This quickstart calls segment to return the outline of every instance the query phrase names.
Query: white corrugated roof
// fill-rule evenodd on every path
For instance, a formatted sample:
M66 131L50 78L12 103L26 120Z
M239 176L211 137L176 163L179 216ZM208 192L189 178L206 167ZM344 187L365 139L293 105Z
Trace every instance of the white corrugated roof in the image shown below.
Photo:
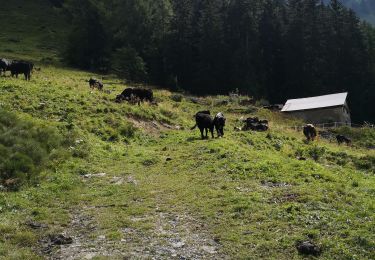
M297 99L291 99L287 101L285 105L281 111L286 112L304 110L314 109L321 108L339 106L341 106L345 104L348 93L346 92L344 93L332 94L328 95L313 97Z

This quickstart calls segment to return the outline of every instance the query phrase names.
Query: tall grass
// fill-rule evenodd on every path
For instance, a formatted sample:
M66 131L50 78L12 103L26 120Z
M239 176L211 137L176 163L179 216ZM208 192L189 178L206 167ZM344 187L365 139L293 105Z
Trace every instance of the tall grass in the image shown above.
M63 143L63 138L54 128L43 125L38 125L28 120L19 118L12 113L6 111L1 109L0 112L0 183L7 189L16 190L23 184L31 184L36 183L41 172L50 162L58 157Z

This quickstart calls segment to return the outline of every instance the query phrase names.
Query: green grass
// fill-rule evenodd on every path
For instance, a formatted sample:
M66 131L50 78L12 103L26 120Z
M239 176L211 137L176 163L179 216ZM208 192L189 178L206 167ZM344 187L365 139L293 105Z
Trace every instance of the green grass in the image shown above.
M75 144L64 138L53 128L45 124L39 124L34 123L29 119L24 118L22 119L18 118L11 113L6 112L0 109L0 154L1 158L0 171L0 182L6 189L13 190L17 189L23 183L31 184L37 182L40 172L47 168L52 168L71 155L64 150L69 146Z
M60 62L59 54L64 48L64 43L69 27L67 22L61 10L53 7L48 0L35 0L31 1L19 0L6 1L8 0L0 0L0 22L2 26L0 33L0 57L23 59L31 60L35 62L46 63L51 63L55 64Z
M168 248L168 237L178 235L199 243L208 237L216 241L219 253L216 258L247 259L300 259L294 243L303 240L311 240L322 248L321 259L372 259L375 245L374 206L375 185L374 166L375 151L366 148L373 142L374 130L339 130L353 139L354 144L351 148L321 139L314 143L305 144L303 134L282 126L302 124L293 119L262 109L240 106L238 100L223 96L200 98L184 96L155 88L156 106L145 103L140 106L114 102L114 97L125 88L120 79L110 75L102 76L69 68L42 65L40 71L34 73L30 82L9 77L0 77L0 108L17 116L19 123L53 130L62 140L60 148L63 160L39 168L37 182L31 183L25 182L18 192L0 192L0 259L44 259L42 241L50 234L65 233L74 236L82 235L85 248L111 248L111 257L98 253L102 258L121 259L120 252L130 253L155 249L159 244ZM58 10L51 9L46 1L40 0L18 8L23 1L1 1L0 20L6 17L25 18L29 23L22 23L17 19L0 32L0 56L31 59L41 65L45 57L58 61L59 42L64 36L65 27ZM225 138L201 140L198 131L187 130L195 124L193 116L197 111L208 109L216 113L222 111L227 118ZM265 133L249 132L235 132L233 127L241 125L240 118L254 115L270 120L271 131ZM109 93L90 90L86 81L91 76L102 78ZM28 220L46 224L47 228L34 230L27 225ZM45 33L37 28L43 24L59 33ZM84 177L98 173L107 173L101 177ZM78 219L82 219L82 226L73 225ZM51 254L58 254L59 247L54 247ZM28 11L41 15L25 16ZM23 139L30 142L30 136L25 135ZM160 231L160 226L167 230L167 234ZM21 41L8 40L19 37ZM179 221L169 221L168 216ZM297 160L304 156L307 161ZM49 45L43 49L40 44ZM182 130L168 129L177 127Z
M126 236L121 230L127 227L153 233L157 211L194 216L222 246L222 253L232 258L300 258L294 246L298 240L312 240L323 248L322 258L355 259L371 259L374 245L374 173L373 164L374 152L360 147L346 147L320 140L314 144L305 144L301 133L290 130L278 130L277 126L285 124L285 118L267 111L253 109L253 114L272 120L270 133L240 132L232 131L241 116L247 116L245 107L239 106L235 100L226 106L214 107L225 96L201 98L202 105L192 103L187 97L176 101L169 91L155 90L158 106L147 104L136 106L113 103L115 95L125 87L115 77L104 77L104 84L111 94L89 90L86 80L91 74L75 70L43 67L41 72L34 73L31 82L7 77L0 78L2 107L18 114L21 118L29 116L53 127L68 136L70 132L78 144L73 148L73 156L44 174L39 186L25 186L21 191L13 193L0 193L0 212L3 249L0 254L6 257L20 258L24 255L37 256L32 248L38 245L38 240L47 234L64 231L76 209L82 208L83 212L93 218L99 228L91 236L105 235L108 240L119 241ZM162 127L162 122L187 129L194 124L192 115L200 109L209 109L214 112L223 111L228 119L225 138L200 141L198 131L182 130L170 130ZM34 232L23 224L29 219L48 224L48 230ZM113 176L126 179L130 176L136 180L137 185L126 181L120 185L111 184ZM81 175L104 172L107 176L85 180ZM297 156L307 157L307 161L296 160ZM154 129L152 122L157 123L160 129ZM142 218L135 223L132 218Z

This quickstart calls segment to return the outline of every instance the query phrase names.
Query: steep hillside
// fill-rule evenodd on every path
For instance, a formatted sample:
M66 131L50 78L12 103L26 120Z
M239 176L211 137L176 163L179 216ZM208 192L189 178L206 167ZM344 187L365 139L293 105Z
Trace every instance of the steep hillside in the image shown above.
M340 129L339 131L353 138L353 146L339 146L334 142L321 138L313 143L306 143L301 132L289 128L303 123L251 105L243 105L248 97L211 96L207 97L196 97L154 88L157 105L145 103L140 106L114 102L115 96L126 87L122 80L112 75L99 75L46 63L58 63L58 54L66 27L59 9L52 7L48 1L1 1L0 20L4 26L0 33L0 56L34 60L41 71L35 71L30 82L8 76L0 78L0 259L255 259L300 259L305 257L296 250L302 241L310 241L319 249L320 259L372 259L375 245L374 215L375 175L375 135L373 129ZM224 138L201 140L198 130L189 130L195 123L193 116L197 111L210 109L213 114L222 111L227 118ZM270 130L266 132L240 132L234 131L248 115L270 120ZM93 76L104 80L105 91L90 90L87 80ZM35 16L23 19L28 12L34 12Z
M14 57L28 59L45 63L54 63L59 61L59 53L63 48L64 41L68 28L64 16L59 9L54 7L49 0L34 0L36 1L14 0L10 1L4 0L0 0L0 23L2 27L0 31L0 57Z
M127 256L134 258L251 258L297 259L296 242L310 240L322 249L322 258L371 258L374 245L374 152L359 147L346 147L320 140L313 144L305 144L301 133L286 129L282 126L299 123L269 112L239 105L238 100L223 96L202 98L182 97L163 90L154 90L158 106L144 104L140 106L113 102L115 95L125 87L115 77L104 77L104 84L111 94L90 90L86 81L90 73L44 66L40 72L35 72L31 82L8 77L0 77L0 100L2 108L17 114L21 118L40 122L54 129L73 141L66 149L67 155L42 171L39 186L24 186L19 192L0 192L0 256L7 258L33 258L44 257L79 258L101 256L112 258ZM201 109L209 109L213 112L223 111L227 118L225 138L200 140L198 132L188 130L194 123L192 115ZM271 130L265 133L233 131L234 126L240 126L239 119L251 115L256 115L271 120ZM308 158L304 162L299 157Z

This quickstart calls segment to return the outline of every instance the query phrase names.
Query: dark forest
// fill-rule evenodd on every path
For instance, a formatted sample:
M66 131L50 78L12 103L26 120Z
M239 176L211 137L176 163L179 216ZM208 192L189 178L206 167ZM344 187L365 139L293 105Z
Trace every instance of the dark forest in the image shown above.
M106 72L114 72L132 82L152 84L201 95L210 94L224 94L237 89L243 94L265 99L272 103L284 103L286 99L348 91L352 116L355 122L375 121L375 110L372 103L375 99L375 30L371 25L360 20L354 12L335 0L324 3L319 0L215 0L118 0L102 1L80 0L66 0L63 6L72 23L72 28L64 55L66 62L80 68Z

